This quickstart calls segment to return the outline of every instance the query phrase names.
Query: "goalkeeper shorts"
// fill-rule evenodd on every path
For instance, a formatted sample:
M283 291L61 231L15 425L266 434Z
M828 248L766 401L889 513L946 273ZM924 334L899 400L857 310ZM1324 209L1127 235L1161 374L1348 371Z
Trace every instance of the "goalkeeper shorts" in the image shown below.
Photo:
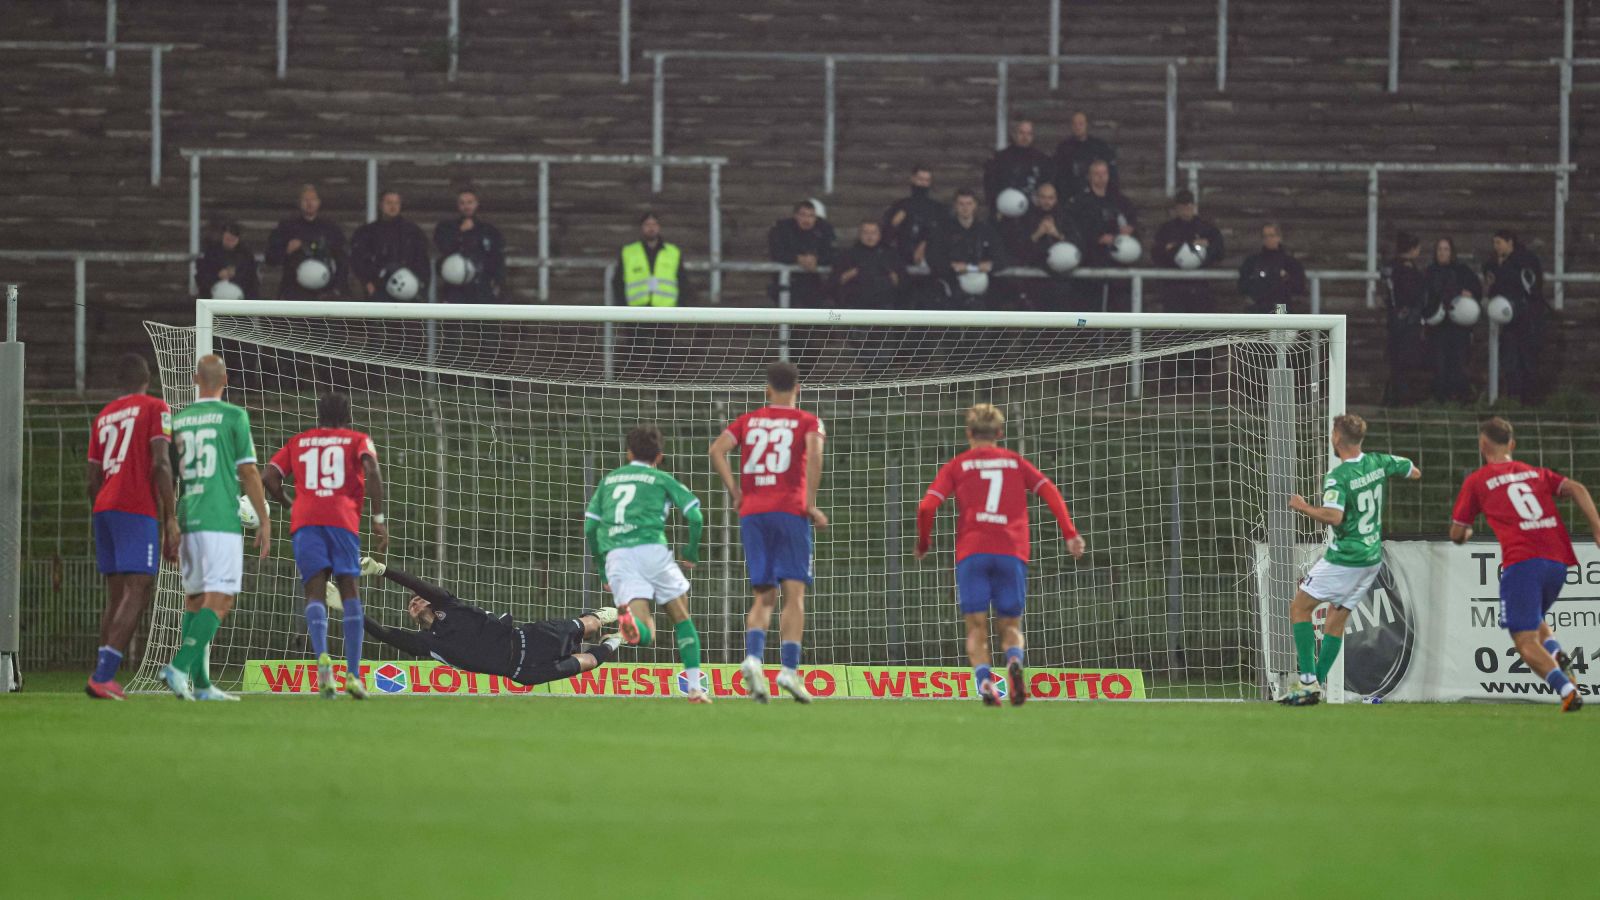
M660 606L687 594L690 586L667 546L659 544L614 548L607 554L605 562L606 577L617 604L621 606L635 600L652 600Z
M1330 603L1334 606L1352 610L1370 593L1382 564L1360 567L1343 566L1323 559L1318 561L1301 581L1300 588L1309 596L1319 601Z

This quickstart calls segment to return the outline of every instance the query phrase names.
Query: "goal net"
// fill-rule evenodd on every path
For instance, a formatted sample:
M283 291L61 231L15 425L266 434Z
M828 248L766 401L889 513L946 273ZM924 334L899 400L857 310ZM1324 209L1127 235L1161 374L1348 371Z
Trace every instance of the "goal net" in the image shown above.
M929 559L914 560L915 508L940 465L966 446L962 414L973 402L997 403L1008 417L1004 444L1024 454L1059 485L1088 544L1087 556L1074 562L1042 504L1033 504L1034 537L1025 622L1029 669L1136 672L1145 698L1247 699L1265 697L1275 674L1294 668L1286 612L1294 581L1293 547L1321 536L1286 511L1288 493L1314 494L1327 462L1327 421L1343 404L1343 317L740 310L631 310L588 307L486 307L202 301L195 329L150 324L167 400L178 409L194 399L189 377L198 351L222 353L230 372L229 399L248 408L263 463L295 433L314 426L317 394L333 388L350 393L356 426L376 439L388 491L389 563L445 585L462 598L520 620L559 617L609 601L583 544L583 512L598 477L624 461L623 436L637 422L655 422L666 435L666 468L700 496L708 516L701 564L691 572L690 606L710 663L739 662L749 593L735 514L709 463L706 448L732 418L763 404L764 367L782 355L801 366L801 405L823 418L829 434L819 503L833 523L815 536L815 584L806 597L806 665L967 668L953 577L953 513L942 510ZM288 544L287 511L274 508L275 544L268 560L247 556L244 589L212 645L213 678L237 688L247 661L308 659L300 588ZM175 647L182 600L174 573L162 577L145 663L134 686L148 689ZM404 593L391 585L362 584L367 616L405 626ZM676 665L671 646L624 652L624 659ZM368 644L367 657L392 660L396 652ZM678 519L668 535L680 547L686 532Z

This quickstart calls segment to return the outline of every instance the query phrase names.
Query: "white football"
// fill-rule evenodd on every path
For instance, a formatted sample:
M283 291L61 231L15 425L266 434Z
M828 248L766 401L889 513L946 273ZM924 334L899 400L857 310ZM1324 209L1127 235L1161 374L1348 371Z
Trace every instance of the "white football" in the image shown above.
M239 496L239 518L242 526L248 530L252 530L260 526L260 520L248 496Z

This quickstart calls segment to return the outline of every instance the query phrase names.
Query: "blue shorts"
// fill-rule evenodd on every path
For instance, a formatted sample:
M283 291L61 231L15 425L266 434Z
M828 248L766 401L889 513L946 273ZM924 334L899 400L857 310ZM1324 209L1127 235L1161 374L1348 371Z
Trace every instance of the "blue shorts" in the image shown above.
M358 534L347 529L333 526L303 526L292 533L292 544L295 560L303 583L327 570L335 576L360 576L360 551Z
M809 586L813 583L812 560L813 538L811 522L808 517L781 512L767 512L740 517L740 536L745 555L750 584L754 587L772 587L783 581L799 581Z
M132 574L154 575L158 573L160 562L160 531L156 517L120 511L108 510L93 514L92 521L98 567L101 575Z
M956 565L956 573L960 607L963 614L987 613L992 607L996 615L1005 618L1019 618L1023 613L1025 606L1027 566L1020 558L1008 555L980 553L967 556Z
M1537 631L1541 626L1544 616L1557 600L1567 575L1567 565L1550 559L1536 558L1522 561L1504 569L1500 582L1500 624L1510 632Z

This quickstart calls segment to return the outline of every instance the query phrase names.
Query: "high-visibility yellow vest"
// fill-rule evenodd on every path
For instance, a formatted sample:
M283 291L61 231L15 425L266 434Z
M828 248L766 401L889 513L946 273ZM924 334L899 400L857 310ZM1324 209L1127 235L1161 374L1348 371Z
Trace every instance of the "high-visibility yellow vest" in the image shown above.
M656 256L654 269L652 273L645 247L641 240L623 247L621 253L625 299L629 306L675 307L679 299L678 276L681 253L676 245L663 242Z

